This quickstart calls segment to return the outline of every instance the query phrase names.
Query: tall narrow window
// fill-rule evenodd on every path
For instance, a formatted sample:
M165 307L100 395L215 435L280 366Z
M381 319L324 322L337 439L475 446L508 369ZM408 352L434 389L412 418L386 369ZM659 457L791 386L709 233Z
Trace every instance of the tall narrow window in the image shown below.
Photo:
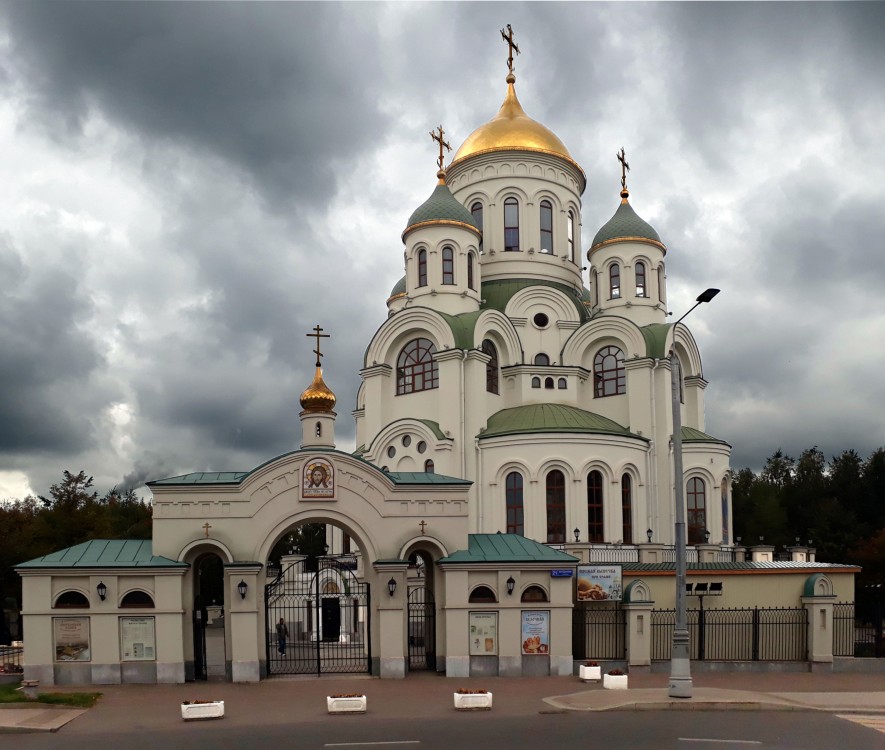
M663 265L659 265L657 269L657 277L658 291L659 301L663 304L665 303L664 292L664 269Z
M489 361L486 364L486 391L492 393L499 394L499 366L497 350L493 343L486 338L482 343L481 348L482 352L490 357Z
M577 261L575 251L574 229L575 227L574 214L573 210L568 212L567 226L568 256L572 262L576 263Z
M320 422L316 422L315 425L315 437L321 437L322 435L322 426Z
M522 475L517 472L512 472L507 475L505 485L506 521L506 533L524 535L523 481Z
M455 283L454 272L454 252L451 246L447 246L443 248L442 255L442 283L445 285L452 285Z
M633 544L632 529L632 477L626 473L622 475L621 484L622 506L622 539L625 544Z
M535 366L549 366L550 362L549 356L543 353L540 353L535 356L534 361Z
M634 266L635 274L636 289L635 293L637 297L647 297L646 272L646 268L645 263L641 261L637 261Z
M475 258L473 253L469 251L467 258L467 284L469 289L475 290L474 275L474 266Z
M614 346L608 346L599 350L594 359L594 397L598 398L603 397L624 394L626 390L626 374L624 366L624 355L622 350Z
M594 268L591 273L591 302L597 304L601 298L601 293L599 289L599 285L598 274Z
M427 251L423 249L418 252L417 259L417 286L422 287L427 285Z
M483 229L483 204L477 201L472 204L471 211L474 222L482 234ZM481 234L479 245L480 252L482 251L483 245Z
M588 531L588 542L604 542L603 484L601 471L595 470L588 473L587 484Z
M615 299L620 298L620 269L619 264L615 263L610 266L609 272L610 282L610 298Z
M417 338L407 343L400 352L397 362L397 395L433 389L438 387L438 366L432 355L436 352L434 344L427 339Z
M545 200L540 203L540 237L541 243L540 248L542 253L553 254L553 212L552 205L549 201Z
M427 473L434 473L435 469L434 461L430 459L425 461L424 471Z
M559 470L552 470L547 474L546 483L547 543L562 543L566 542L565 533L566 522L565 505L565 483L563 473Z
M518 203L515 198L507 198L504 202L504 231L505 235L504 242L505 246L504 251L520 251L519 234L519 214Z
M345 554L349 554L351 551L351 537L346 533L343 534L342 552Z
M704 534L707 528L706 513L705 485L702 479L698 477L692 477L688 482L686 494L687 526L687 544L699 544L705 541Z

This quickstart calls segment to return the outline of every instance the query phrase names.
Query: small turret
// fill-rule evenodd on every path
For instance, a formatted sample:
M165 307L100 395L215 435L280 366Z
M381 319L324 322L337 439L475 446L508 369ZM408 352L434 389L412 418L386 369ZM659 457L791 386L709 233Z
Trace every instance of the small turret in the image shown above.
M315 373L312 382L302 393L300 399L302 410L299 415L302 425L302 437L301 448L322 447L335 448L334 425L337 414L333 411L337 398L323 380L321 364L320 339L329 336L322 333L322 328L317 325L312 333L306 335L317 338L317 348L313 351L317 356Z

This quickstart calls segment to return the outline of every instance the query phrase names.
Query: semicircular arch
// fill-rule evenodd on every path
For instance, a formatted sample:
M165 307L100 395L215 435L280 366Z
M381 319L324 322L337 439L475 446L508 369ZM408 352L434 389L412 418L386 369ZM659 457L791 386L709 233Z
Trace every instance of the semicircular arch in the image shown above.
M416 338L428 338L439 351L456 347L454 334L446 321L432 309L424 307L409 307L388 318L376 333L366 350L364 365L369 366L385 363L394 368L401 348L410 340Z

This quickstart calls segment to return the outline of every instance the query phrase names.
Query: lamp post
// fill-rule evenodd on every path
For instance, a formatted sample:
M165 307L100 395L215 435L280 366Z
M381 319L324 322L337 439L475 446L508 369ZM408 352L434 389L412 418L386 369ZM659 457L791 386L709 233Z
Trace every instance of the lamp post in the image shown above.
M686 537L683 483L684 479L682 450L680 393L681 375L678 358L674 347L670 352L674 466L675 540L676 576L676 620L672 637L671 666L668 695L675 698L692 698L692 681L690 667L690 642L687 624L686 595ZM700 304L711 301L721 290L709 288L696 298L696 303L674 323L674 342L675 338L675 326L680 322Z

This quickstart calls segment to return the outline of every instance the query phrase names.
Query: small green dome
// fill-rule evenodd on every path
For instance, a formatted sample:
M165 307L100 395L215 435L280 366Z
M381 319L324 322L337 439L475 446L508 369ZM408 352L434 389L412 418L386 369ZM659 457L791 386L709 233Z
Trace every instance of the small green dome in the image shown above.
M622 201L612 218L599 230L594 238L590 248L591 252L601 245L620 240L637 240L650 242L657 245L666 250L658 234L654 228L640 217L636 213L627 200L628 194L625 189L622 193Z
M403 235L403 240L409 232L421 225L442 223L447 224L461 225L479 235L480 231L476 225L472 215L462 204L457 201L445 183L443 174L441 171L439 182L430 197L411 214Z
M392 298L399 295L404 293L407 291L406 282L406 277L404 276L395 284L390 293L389 298Z

